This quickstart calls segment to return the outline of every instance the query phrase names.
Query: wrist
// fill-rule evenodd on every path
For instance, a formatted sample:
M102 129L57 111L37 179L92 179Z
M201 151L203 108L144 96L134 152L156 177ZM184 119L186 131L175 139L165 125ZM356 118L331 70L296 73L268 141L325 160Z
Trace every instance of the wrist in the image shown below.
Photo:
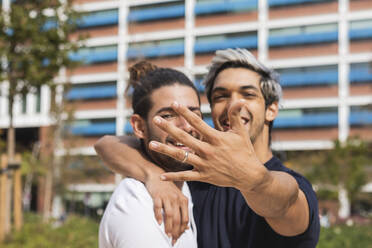
M248 183L246 178L238 189L242 192L244 192L258 194L264 193L269 187L271 184L273 180L272 176L270 172L264 165L261 164L255 168L257 169L253 169L254 173L250 172L249 182Z
M145 185L151 182L158 181L160 181L160 175L164 173L165 171L159 167L158 166L154 166L151 162L150 165L151 166L146 166L144 172L144 183Z

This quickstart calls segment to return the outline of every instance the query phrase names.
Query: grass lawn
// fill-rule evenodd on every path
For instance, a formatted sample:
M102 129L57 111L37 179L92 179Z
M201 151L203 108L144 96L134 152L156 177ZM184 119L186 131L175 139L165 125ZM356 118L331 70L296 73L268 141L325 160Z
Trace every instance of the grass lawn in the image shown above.
M27 214L25 217L25 223L21 231L15 233L4 243L0 245L1 248L65 248L87 248L98 247L98 232L99 222L83 217L70 215L62 226L58 227L54 227L50 224L42 223L40 216L33 214Z
M99 224L97 221L78 216L70 215L62 226L58 227L54 227L50 224L42 223L40 216L33 214L27 214L25 217L25 224L20 232L13 234L5 243L0 244L0 248L60 248L85 248L98 247L98 230ZM372 224L362 226L337 226L329 228L322 228L319 241L318 248L372 248Z
M372 224L361 226L337 226L329 228L322 228L321 230L319 242L317 247L320 248L372 248Z

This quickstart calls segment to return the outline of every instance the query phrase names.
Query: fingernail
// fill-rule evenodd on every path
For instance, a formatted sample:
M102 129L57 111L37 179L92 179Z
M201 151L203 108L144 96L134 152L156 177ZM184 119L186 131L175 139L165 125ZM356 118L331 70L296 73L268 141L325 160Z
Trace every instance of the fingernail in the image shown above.
M154 118L154 122L158 124L161 123L161 118L159 116L155 116Z
M169 235L167 236L171 238L171 233L166 234Z
M150 145L152 148L157 148L158 146L158 144L156 142L152 141L151 140Z
M244 103L245 101L245 99L240 99L240 102Z
M179 103L176 101L174 102L173 103L173 107L178 108L179 107Z
M162 180L166 180L166 177L164 175L160 175L160 179Z

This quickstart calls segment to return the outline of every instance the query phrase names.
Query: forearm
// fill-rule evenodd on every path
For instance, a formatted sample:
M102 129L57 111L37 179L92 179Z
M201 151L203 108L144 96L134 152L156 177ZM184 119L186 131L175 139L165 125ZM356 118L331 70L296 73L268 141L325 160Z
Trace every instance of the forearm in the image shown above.
M253 189L248 190L240 189L247 203L253 211L264 218L275 231L282 235L291 236L299 234L305 231L308 225L308 208L306 198L301 190L300 190L296 181L292 176L284 172L272 171L268 171L261 182Z
M146 159L140 151L140 143L137 138L132 137L128 137L122 136L123 137L110 136L106 135L98 140L95 144L94 147L97 153L104 162L109 169L126 177L130 177L140 181L145 182L150 177L154 175L159 175L164 172L163 170Z
M296 200L298 193L298 187L297 183L293 177L288 174L283 172L271 171L266 170L266 172L254 188L250 188L246 189L243 186L239 189L242 193L250 207L259 215L265 217L270 217L274 218L279 217L284 215L292 203Z

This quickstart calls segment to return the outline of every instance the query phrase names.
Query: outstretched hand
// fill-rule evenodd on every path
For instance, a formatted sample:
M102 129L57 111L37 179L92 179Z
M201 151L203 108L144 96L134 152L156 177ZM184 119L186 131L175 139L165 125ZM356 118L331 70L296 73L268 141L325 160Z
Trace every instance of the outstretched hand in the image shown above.
M250 139L249 130L249 125L244 125L240 113L246 101L242 100L233 104L228 111L228 116L230 124L230 130L227 132L222 132L214 129L207 124L198 116L184 106L174 103L171 107L203 136L203 141L197 139L193 137L173 124L165 120L158 116L154 118L155 124L178 141L192 149L196 153L188 154L187 163L193 165L194 169L189 171L164 173L162 176L162 180L181 181L202 181L221 186L240 188L241 187L252 189L261 182L267 171L257 157ZM185 158L185 152L186 151L151 140L149 148L153 150L169 156L181 161Z

